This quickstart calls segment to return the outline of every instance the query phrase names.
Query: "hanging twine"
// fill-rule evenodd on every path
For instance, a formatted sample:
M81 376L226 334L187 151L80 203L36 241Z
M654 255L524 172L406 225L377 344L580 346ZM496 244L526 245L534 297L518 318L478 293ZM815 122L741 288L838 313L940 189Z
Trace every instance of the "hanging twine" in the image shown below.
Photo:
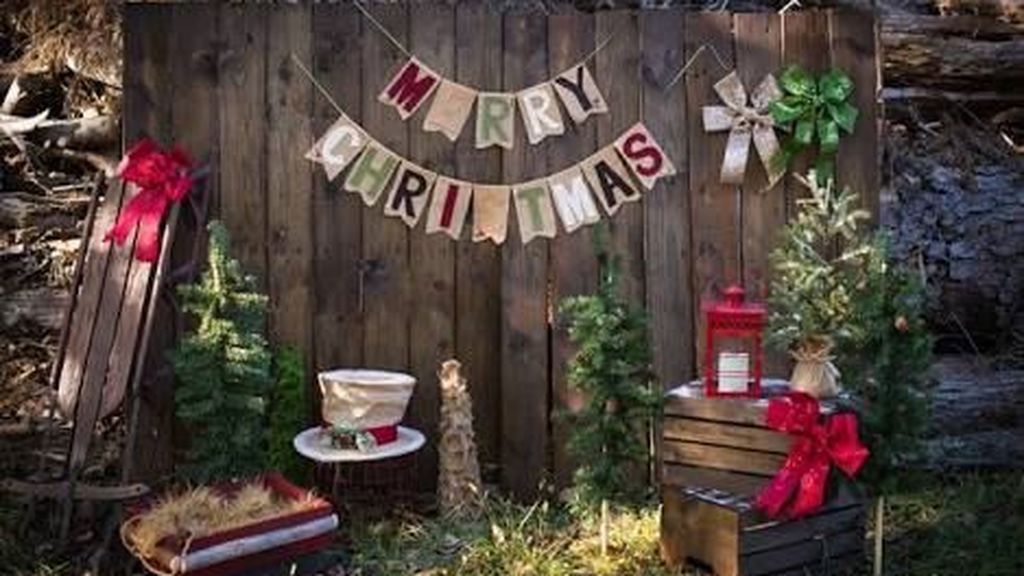
M672 88L693 64L696 60L705 50L709 50L719 66L724 71L728 71L731 69L724 62L715 48L709 44L702 44L697 48L684 65L673 77L663 90L668 90Z
M325 98L340 115L346 116L345 112L339 104L334 99L329 92L317 79L313 74L298 57L293 51L290 56L293 62L314 86Z
M410 50L392 34L388 31L386 27L382 24L357 0L352 2L365 18L397 49L410 59L415 57ZM602 51L616 34L616 32L611 32L589 53L566 70L570 70L595 58L598 53Z

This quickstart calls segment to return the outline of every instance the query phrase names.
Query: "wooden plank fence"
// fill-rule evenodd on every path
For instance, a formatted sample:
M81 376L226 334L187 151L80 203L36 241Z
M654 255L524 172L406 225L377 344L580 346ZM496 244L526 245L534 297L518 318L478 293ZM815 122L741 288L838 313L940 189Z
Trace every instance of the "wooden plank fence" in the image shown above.
M521 246L514 230L503 247L424 234L342 192L302 155L336 115L291 62L292 54L306 62L345 110L383 144L429 168L470 180L493 182L523 181L558 171L581 160L641 117L677 165L678 173L608 221L610 244L622 258L623 294L649 311L657 386L668 387L697 374L700 343L699 303L734 282L743 282L754 297L764 297L770 280L767 256L799 192L790 182L762 193L763 173L752 155L746 185L734 188L717 182L726 136L702 131L701 106L718 103L711 85L726 73L707 50L677 84L668 85L683 63L703 45L712 45L728 66L736 66L748 88L785 63L799 62L819 72L835 62L855 78L861 116L855 134L842 142L838 176L859 189L867 206L877 210L877 67L872 16L834 11L792 12L785 15L662 11L581 13L565 7L554 13L494 11L484 2L373 5L372 14L415 54L446 76L483 89L516 90L547 78L590 52L607 35L612 38L590 64L612 112L531 147L518 129L513 150L476 150L466 134L455 144L420 129L423 111L405 123L375 98L404 56L350 4L126 4L126 137L148 133L167 143L182 142L214 166L211 206L231 231L236 254L271 294L270 334L277 343L295 346L305 354L311 371L358 365L409 371L420 380L406 420L435 440L439 401L435 372L441 360L454 356L464 362L474 399L481 460L517 495L530 496L542 480L569 481L573 464L565 450L568 428L555 415L580 403L564 376L572 349L555 311L561 298L591 291L597 283L597 265L590 230ZM152 476L167 469L172 407L165 377L149 395L163 403L147 402L137 476ZM437 466L432 447L420 458L425 488L430 487Z

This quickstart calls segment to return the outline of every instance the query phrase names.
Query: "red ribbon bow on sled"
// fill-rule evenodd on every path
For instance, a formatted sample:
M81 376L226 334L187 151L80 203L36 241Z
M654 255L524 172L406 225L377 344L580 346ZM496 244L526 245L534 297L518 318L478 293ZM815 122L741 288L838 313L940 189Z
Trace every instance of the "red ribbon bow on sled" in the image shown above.
M800 517L816 511L824 502L826 485L830 466L834 464L850 478L857 473L869 455L868 449L859 440L856 414L846 413L831 415L822 424L819 402L808 394L796 392L770 400L766 416L766 424L771 428L796 436L788 457L772 481L758 494L756 506L771 518L778 517L788 505L787 517Z
M123 209L115 224L105 233L104 241L112 240L118 245L123 245L137 224L139 230L135 248L135 257L142 261L152 262L157 259L160 244L159 227L168 206L184 198L191 189L193 182L189 175L191 162L183 152L176 148L168 152L161 150L151 139L143 139L127 152L118 169L119 176L123 181L135 184L140 189Z

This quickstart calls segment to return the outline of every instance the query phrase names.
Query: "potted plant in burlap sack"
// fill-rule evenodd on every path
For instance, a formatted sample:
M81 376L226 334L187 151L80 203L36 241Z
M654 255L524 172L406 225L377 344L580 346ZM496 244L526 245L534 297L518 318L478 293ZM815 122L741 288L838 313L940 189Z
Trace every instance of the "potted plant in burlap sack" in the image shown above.
M780 245L771 255L774 274L769 301L769 327L767 339L769 344L791 354L795 362L790 384L793 390L805 392L817 398L834 397L839 391L839 373L832 362L836 340L855 336L859 330L853 320L852 303L858 289L862 286L866 260L872 245L857 230L859 223L869 217L868 213L857 208L857 195L846 189L837 191L831 178L821 185L813 170L805 177L796 177L809 190L809 196L797 200L798 214L784 230Z

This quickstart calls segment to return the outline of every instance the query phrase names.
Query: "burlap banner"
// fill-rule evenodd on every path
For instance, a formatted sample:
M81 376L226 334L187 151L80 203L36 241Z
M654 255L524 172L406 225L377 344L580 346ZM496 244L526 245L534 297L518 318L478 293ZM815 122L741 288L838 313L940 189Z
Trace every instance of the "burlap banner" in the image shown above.
M444 78L413 56L400 66L378 97L379 101L395 109L403 121L411 118L428 99L433 98L423 122L423 130L430 132L440 132L454 142L460 136L475 104L476 108L474 135L477 149L497 146L509 149L513 146L517 107L529 143L537 144L547 137L565 133L565 114L576 124L584 122L590 115L608 113L608 107L585 63L581 62L550 80L513 93L480 91Z
M609 217L614 215L624 203L639 201L644 189L651 190L660 178L673 175L676 169L647 128L641 123L632 126L611 143L576 165L551 175L526 182L509 184L486 184L469 182L441 175L399 155L371 138L362 127L343 114L306 153L306 157L323 166L327 178L332 181L343 172L347 172L342 189L359 194L366 206L374 206L382 198L384 215L400 218L412 229L424 218L427 234L443 233L455 240L461 239L466 222L472 218L472 241L502 244L508 236L510 212L514 209L521 243L525 244L536 238L554 238L558 232L558 220L567 234L601 220L600 204ZM514 107L514 96L506 96L507 106Z
M536 237L554 238L557 233L554 213L546 179L539 179L512 187L521 240L524 245Z

